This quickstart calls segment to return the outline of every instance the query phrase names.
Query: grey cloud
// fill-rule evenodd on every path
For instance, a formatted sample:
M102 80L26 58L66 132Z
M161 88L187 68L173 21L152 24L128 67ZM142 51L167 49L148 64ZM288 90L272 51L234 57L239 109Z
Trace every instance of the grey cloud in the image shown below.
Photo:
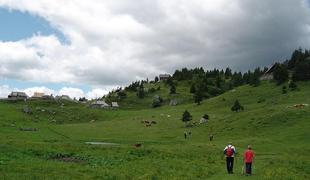
M186 67L224 68L229 66L235 70L244 71L257 66L268 66L274 62L288 58L294 49L299 47L310 48L310 10L307 0L238 0L232 1L226 0L195 0L191 1L183 0L157 0L123 1L109 0L107 1L95 1L89 2L89 7L96 9L96 3L103 4L108 13L99 14L107 21L101 22L101 17L92 17L92 12L83 12L85 4L74 6L74 13L88 14L90 19L79 20L79 18L69 17L55 10L45 11L39 8L23 7L9 3L12 8L21 9L25 8L29 11L45 18L66 35L71 43L64 46L55 45L54 50L49 54L49 48L45 48L44 57L39 58L66 64L58 70L63 72L63 78L53 78L53 82L61 79L62 82L83 83L93 85L123 85L142 77L153 77L159 73L166 72L173 73L175 69ZM57 76L58 67L51 71L48 62L43 65L48 76ZM130 28L123 25L123 21L109 22L115 18L128 19ZM21 78L14 73L14 67L3 65L14 74L10 77ZM96 16L100 11L93 13ZM95 18L99 22L93 22ZM70 6L66 7L71 11Z
M305 1L276 1L267 0L265 1L234 1L241 10L233 14L214 16L208 17L206 12L201 11L195 12L195 9L189 10L194 13L189 15L196 23L186 19L182 22L169 21L169 13L164 16L159 15L157 21L163 23L154 23L146 22L156 33L154 37L150 37L144 41L148 42L149 47L156 46L161 47L161 50L145 54L140 58L149 59L157 59L149 63L155 66L161 66L165 63L164 69L169 71L181 66L203 66L207 68L211 68L216 67L223 68L228 65L238 70L244 70L258 66L264 66L269 65L275 61L283 60L289 57L294 48L298 48L300 46L309 47L310 43L308 38L309 34L309 10ZM164 63L169 55L177 55L180 57L179 62ZM132 13L136 16L138 14Z

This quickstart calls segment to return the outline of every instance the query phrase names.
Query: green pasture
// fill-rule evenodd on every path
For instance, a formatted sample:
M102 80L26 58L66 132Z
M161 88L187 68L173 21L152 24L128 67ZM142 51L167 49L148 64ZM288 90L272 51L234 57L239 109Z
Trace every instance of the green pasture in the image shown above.
M181 105L173 106L165 105L158 108L150 108L151 95L145 99L136 99L133 94L129 94L129 100L122 104L131 108L124 107L118 110L109 110L89 109L87 105L69 102L49 102L40 100L23 102L0 101L0 179L310 179L310 106L295 108L294 104L310 104L310 83L298 83L299 90L282 94L282 87L268 82L264 82L258 87L242 86L219 96L204 101L199 106L192 103L187 84L177 84L177 94L170 97L167 88L162 85L160 93L166 98L185 98ZM248 144L251 144L256 155L254 163L254 174L249 177L242 175L242 154ZM233 142L237 150L234 170L234 174L228 175L225 168L225 162L222 151L228 142ZM208 123L186 128L181 120L182 114L187 109L193 116L192 122L198 122L205 113L211 117ZM233 113L230 109L236 99L245 107L244 111ZM89 145L84 142L99 142L116 143L109 145ZM192 131L192 137L184 140L183 131ZM140 121L157 121L152 126L147 127ZM22 111L26 105L33 113L27 114ZM214 135L214 140L210 143L209 138L210 133ZM21 131L20 128L25 129L29 128L37 131ZM135 147L134 144L141 144L141 147Z

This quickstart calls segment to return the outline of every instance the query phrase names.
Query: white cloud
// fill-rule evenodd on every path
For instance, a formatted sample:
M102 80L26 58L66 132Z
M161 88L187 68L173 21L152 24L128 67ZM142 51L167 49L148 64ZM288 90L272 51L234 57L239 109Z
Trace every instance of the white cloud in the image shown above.
M38 92L43 93L47 95L56 94L56 91L43 86L41 87L35 87L27 88L23 90L19 90L25 92L29 97L33 96L35 92Z
M51 89L43 86L39 87L32 87L24 89L21 89L13 88L7 85L0 85L0 98L5 98L13 91L18 91L25 92L29 97L33 96L35 92L39 92L43 93L47 95L51 95L55 96L60 95L66 95L70 96L71 99L75 98L77 99L81 97L86 97L87 99L91 99L100 98L107 94L112 88L110 89L100 89L100 88L89 90L91 91L85 92L79 88L65 87L64 87L58 90Z
M306 0L267 0L257 1L237 0L233 1L225 0L143 0L136 2L125 0L92 0L88 1L80 0L47 0L43 1L23 0L0 0L0 6L28 12L43 17L53 26L64 34L69 43L64 45L56 36L44 36L36 35L30 38L12 42L0 42L0 76L11 79L39 82L86 84L103 89L113 86L121 86L141 78L152 77L162 72L172 72L177 68L188 66L192 67L201 66L209 68L230 66L240 70L244 70L259 65L268 65L277 60L287 58L293 49L302 46L306 48L310 46L309 36L310 12ZM69 91L73 94L80 95L84 93L79 90L64 88L63 92ZM93 91L90 96L101 92Z
M0 85L0 98L7 97L8 95L11 91L9 87L10 86L4 85Z
M108 92L112 89L94 89L86 93L86 97L90 99L96 99L102 97L104 95L108 94Z
M83 90L77 88L63 87L64 88L60 89L58 94L64 95L68 95L72 98L77 97L75 98L81 97L85 97L85 95L83 91Z

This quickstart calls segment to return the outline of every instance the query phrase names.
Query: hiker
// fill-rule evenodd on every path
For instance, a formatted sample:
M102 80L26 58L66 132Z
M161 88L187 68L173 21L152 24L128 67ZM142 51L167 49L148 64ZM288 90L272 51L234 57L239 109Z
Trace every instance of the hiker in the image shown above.
M224 153L226 157L226 162L227 170L229 174L233 174L233 168L234 160L234 156L236 152L236 150L234 146L233 147L232 143L229 143L224 149Z
M184 134L184 138L187 139L187 132L185 130Z
M252 173L252 164L254 157L254 153L251 146L249 144L247 148L247 149L244 153L244 157L243 157L245 165L245 171L246 175L251 175Z
M190 130L188 133L188 137L191 138L192 134Z

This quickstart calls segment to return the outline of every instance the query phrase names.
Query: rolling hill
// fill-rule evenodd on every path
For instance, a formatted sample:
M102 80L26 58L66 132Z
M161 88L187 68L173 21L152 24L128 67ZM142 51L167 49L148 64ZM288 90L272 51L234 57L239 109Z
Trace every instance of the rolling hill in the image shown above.
M310 106L310 82L297 82L298 90L282 94L282 87L263 80L260 86L254 87L247 85L238 87L218 96L204 100L200 105L194 104L187 82L178 82L176 95L169 95L168 87L161 83L144 86L160 86L160 90L146 95L143 99L137 98L134 92L127 94L127 98L120 103L122 108L118 110L110 110L90 109L86 105L64 101L60 103L40 100L16 102L0 101L0 178L5 179L68 179L247 179L310 179L310 159L308 153L310 149ZM248 144L252 145L256 155L254 166L254 173L252 177L246 177L241 174L242 164L242 153ZM229 176L226 172L222 149L231 141L237 147L237 153L234 174ZM194 116L192 122L198 122L205 113L211 117L208 124L202 124L186 129L181 119L182 114L186 109ZM150 108L153 97L156 93L164 99L163 106L156 108ZM233 112L229 109L237 98L244 107L244 111ZM177 99L183 102L176 106L169 106L169 99ZM183 135L184 131L191 131L193 136L189 139L184 139ZM151 126L147 126L141 121L156 121ZM30 109L30 113L22 112L26 105ZM214 135L214 140L210 143L209 138L210 133Z

